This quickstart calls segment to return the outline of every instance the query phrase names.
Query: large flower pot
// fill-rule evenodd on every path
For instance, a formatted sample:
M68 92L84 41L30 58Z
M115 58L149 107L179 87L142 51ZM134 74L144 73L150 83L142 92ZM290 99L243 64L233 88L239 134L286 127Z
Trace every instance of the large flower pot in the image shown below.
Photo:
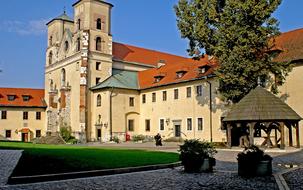
M263 160L265 161L261 161L255 164L244 162L239 162L238 160L238 175L241 176L246 177L263 176L267 176L272 174L272 160Z
M201 172L212 172L213 170L213 166L215 166L215 158L205 158L202 165L200 169Z

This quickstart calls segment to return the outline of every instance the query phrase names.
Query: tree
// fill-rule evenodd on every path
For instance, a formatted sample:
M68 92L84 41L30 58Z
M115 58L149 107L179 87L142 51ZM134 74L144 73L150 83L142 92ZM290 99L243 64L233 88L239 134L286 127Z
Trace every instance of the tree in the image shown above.
M275 11L280 4L282 0L179 0L178 4L174 7L177 17L177 22L182 38L187 38L189 41L189 55L195 58L201 58L203 54L201 50L204 49L206 54L210 55L215 57L219 64L216 73L220 84L218 89L224 99L235 103L242 99L249 91L258 85L258 78L269 81L273 92L277 94L277 86L272 77L279 79L279 84L283 83L289 71L289 63L277 63L273 61L275 55L274 50L274 40L275 36L279 35L278 21L270 15Z

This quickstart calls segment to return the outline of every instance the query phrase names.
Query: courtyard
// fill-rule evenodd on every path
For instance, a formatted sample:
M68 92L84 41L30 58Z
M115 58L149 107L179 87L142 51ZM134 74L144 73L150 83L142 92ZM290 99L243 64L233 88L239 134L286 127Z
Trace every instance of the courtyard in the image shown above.
M231 149L219 149L216 155L217 162L214 173L204 173L190 174L184 173L182 167L176 167L172 169L164 169L148 171L121 174L86 178L73 179L58 181L44 182L28 184L14 185L8 185L5 183L21 155L21 150L0 150L1 158L0 162L1 172L1 183L0 189L280 189L286 185L291 189L302 189L302 171L301 167L303 163L303 151L299 149L287 148L286 150L270 149L265 151L273 157L273 176L252 178L242 178L237 175L237 155L242 149L236 148ZM121 150L128 151L136 149L141 151L172 152L177 152L178 148L178 143L165 143L163 147L157 147L152 143L133 143L111 144L96 144L87 144L87 149L116 150ZM68 148L77 150L80 146L74 145ZM281 181L278 176L283 176Z

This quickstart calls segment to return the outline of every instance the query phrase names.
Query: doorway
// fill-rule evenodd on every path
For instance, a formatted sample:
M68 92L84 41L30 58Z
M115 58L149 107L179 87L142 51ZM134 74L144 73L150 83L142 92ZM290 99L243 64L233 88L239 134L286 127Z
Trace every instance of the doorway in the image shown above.
M101 141L101 129L97 129L97 137L98 141Z
M22 140L21 138L22 142L28 142L28 133L22 133Z
M177 124L175 126L175 137L181 137L181 125Z

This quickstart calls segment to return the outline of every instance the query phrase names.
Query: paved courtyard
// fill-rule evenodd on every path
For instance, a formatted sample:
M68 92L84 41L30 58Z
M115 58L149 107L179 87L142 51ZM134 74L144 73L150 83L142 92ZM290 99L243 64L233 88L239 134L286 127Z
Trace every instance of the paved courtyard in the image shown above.
M11 189L15 190L20 189L79 189L279 189L274 177L257 178L247 179L242 178L237 175L237 163L236 156L241 149L234 149L230 150L219 150L216 156L217 162L214 173L188 174L184 173L181 167L173 169L165 169L152 171L123 174L108 176L59 181L22 185L9 186L4 184L21 154L21 151L4 151L0 150L0 171L1 178L0 189L6 190ZM286 151L268 152L274 157L273 166L274 173L276 173L288 170L290 167L303 165L303 151L299 151L291 149ZM176 144L170 143L163 147L156 147L152 144L147 144L127 144L117 145L113 144L107 145L100 145L103 147L136 148L140 148L150 150L155 150L175 152L177 148ZM283 175L290 189L303 189L303 169L297 169ZM95 144L90 146L100 146Z

